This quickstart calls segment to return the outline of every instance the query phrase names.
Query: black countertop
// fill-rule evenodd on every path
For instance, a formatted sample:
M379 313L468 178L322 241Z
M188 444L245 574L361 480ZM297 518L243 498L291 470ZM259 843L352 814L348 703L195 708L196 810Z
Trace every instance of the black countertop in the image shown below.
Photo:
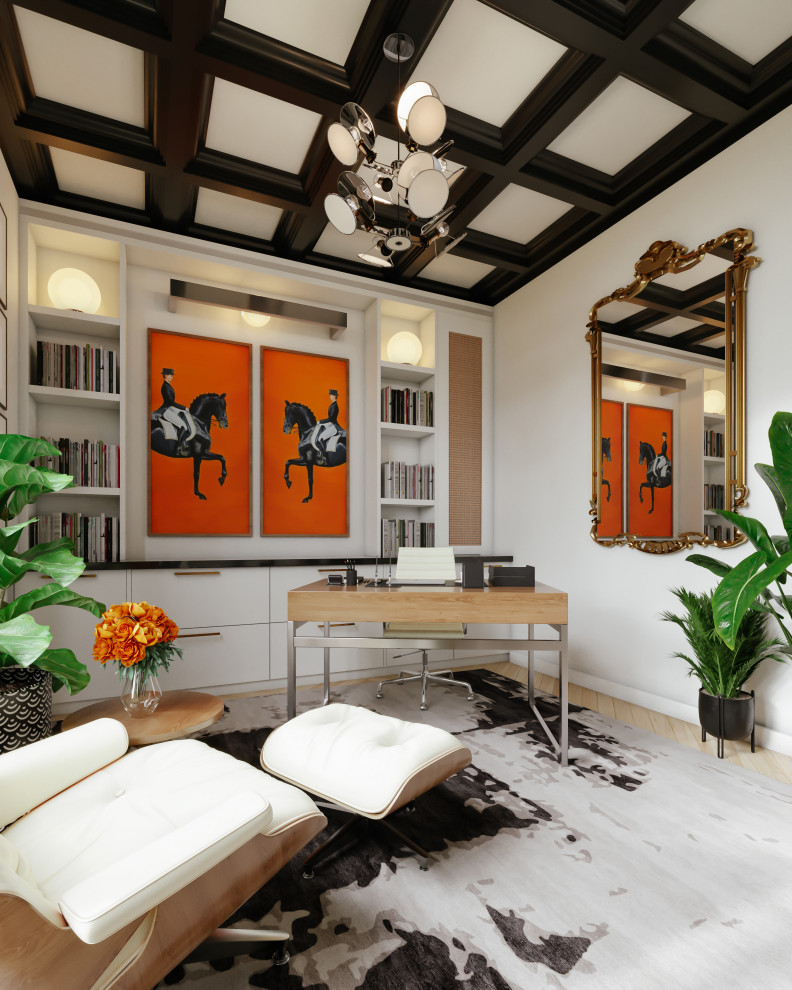
M327 558L316 558L306 557L259 559L165 560L138 560L103 563L92 562L86 564L86 571L124 570L129 569L183 569L206 568L266 567L304 566L311 567L337 567L342 570L350 558L356 566L384 564L395 562L395 558L355 557L348 558L331 557ZM466 559L480 559L487 563L504 563L513 561L512 555L462 554L455 557L460 562Z

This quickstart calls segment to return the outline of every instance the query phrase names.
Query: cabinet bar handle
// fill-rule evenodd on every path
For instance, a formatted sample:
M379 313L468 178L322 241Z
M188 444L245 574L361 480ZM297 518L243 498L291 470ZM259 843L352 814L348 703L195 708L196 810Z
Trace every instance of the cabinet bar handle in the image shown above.
M329 624L330 628L342 627L347 626L354 626L357 624L354 622L330 622ZM318 628L323 628L324 623L318 623Z
M84 573L79 575L79 579L96 578L98 575L95 573ZM48 580L53 580L47 575L39 573L38 577L41 580L47 581Z
M195 576L218 575L221 573L218 569L213 571L178 571L174 572L174 576Z
M221 632L207 632L203 633L183 634L181 632L177 638L181 639L188 638L211 637L217 636L221 636Z
M317 573L336 572L343 572L348 569L344 566L340 567L330 568L317 568Z

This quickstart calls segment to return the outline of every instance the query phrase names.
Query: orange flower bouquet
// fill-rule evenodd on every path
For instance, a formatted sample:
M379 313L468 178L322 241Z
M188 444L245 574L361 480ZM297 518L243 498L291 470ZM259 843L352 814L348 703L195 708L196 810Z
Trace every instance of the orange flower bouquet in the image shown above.
M113 606L103 613L101 621L96 625L93 659L104 665L109 661L116 663L119 679L122 683L122 705L133 714L147 714L156 709L161 693L156 681L157 670L163 669L167 671L173 659L182 657L182 650L173 644L180 630L161 608L143 602L127 602Z

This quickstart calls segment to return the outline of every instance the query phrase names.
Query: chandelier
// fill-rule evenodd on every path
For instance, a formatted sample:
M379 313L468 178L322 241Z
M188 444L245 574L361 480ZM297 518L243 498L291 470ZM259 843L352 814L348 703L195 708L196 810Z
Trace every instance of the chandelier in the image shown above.
M391 162L380 161L375 152L376 133L372 119L360 105L350 101L342 107L339 121L330 124L327 136L331 152L344 166L366 166L378 176L372 187L354 170L343 171L338 178L337 191L326 196L324 204L327 217L336 230L348 236L361 229L374 234L371 248L357 255L361 260L376 267L393 267L393 255L417 246L426 247L451 234L448 219L455 206L447 206L451 186L466 169L462 167L451 173L444 155L454 142L448 141L427 151L439 142L446 123L446 110L433 85L423 81L416 81L407 86L398 99L396 116L400 131L404 133L404 157L401 142L397 140L397 159ZM414 42L406 34L395 33L388 36L383 45L384 56L399 65L399 90L401 64L414 54ZM442 254L462 239L463 235L446 244ZM378 217L375 202L383 206Z

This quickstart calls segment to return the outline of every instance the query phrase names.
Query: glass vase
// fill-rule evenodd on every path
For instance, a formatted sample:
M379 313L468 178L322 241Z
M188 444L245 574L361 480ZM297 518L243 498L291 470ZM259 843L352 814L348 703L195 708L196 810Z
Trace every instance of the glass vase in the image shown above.
M125 675L122 681L121 698L121 703L126 712L133 718L139 718L151 715L157 708L161 698L162 692L156 675L138 667L134 666L125 669Z

